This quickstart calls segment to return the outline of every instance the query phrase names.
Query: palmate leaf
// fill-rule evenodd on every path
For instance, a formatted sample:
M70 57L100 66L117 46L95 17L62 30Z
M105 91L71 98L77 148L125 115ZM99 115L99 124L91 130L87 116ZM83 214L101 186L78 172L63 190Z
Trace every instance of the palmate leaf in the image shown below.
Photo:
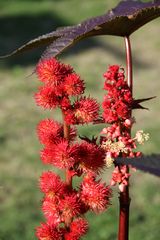
M93 36L100 35L129 36L143 25L160 16L160 0L157 0L146 3L140 1L132 0L122 0L118 5L118 6L103 15L86 20L79 24L78 25L61 28L55 31L39 37L30 41L10 54L2 57L6 57L18 54L30 49L36 48L43 45L52 43L47 49L42 56L42 58L46 58L53 57L59 54L69 47L82 39Z
M4 55L5 56L0 56L0 58L3 58L13 56L27 51L33 49L38 48L38 47L52 43L54 40L61 36L60 33L61 32L54 31L53 32L46 34L43 35L36 38L32 40L31 40L17 49L15 50L10 54Z
M155 96L152 97L140 99L137 99L133 100L132 107L132 109L141 109L150 110L147 108L142 106L140 103L151 100L157 97Z
M160 154L152 154L154 155L150 155L136 158L118 158L115 160L116 164L121 165L130 165L136 168L137 169L141 170L160 177Z

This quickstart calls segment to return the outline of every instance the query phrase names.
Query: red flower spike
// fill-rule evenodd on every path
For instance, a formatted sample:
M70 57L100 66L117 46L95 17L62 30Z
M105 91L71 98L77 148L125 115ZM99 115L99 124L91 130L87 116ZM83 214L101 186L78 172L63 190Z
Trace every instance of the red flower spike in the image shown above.
M113 111L110 109L105 109L103 113L103 118L104 118L106 123L113 123L118 121L118 117L115 111Z
M97 120L99 115L99 105L95 99L88 97L89 98L83 97L82 99L82 97L74 103L73 110L66 111L66 115L65 120L68 124L80 124L89 123Z
M47 224L43 223L40 224L42 225L36 228L36 234L35 232L36 237L40 240L62 240L62 236L60 232L53 226L53 227Z
M105 211L108 207L109 203L110 205L111 190L109 187L99 181L95 181L93 177L88 177L86 178L85 178L81 185L81 190L80 197L82 201L86 205L93 211L96 213L99 213Z
M69 74L73 72L73 68L71 66L63 64L56 59L54 58L49 58L51 59L46 59L39 62L36 68L36 71L40 81L47 83L54 84L56 85L60 83L59 82L63 81L64 77Z
M114 108L117 114L117 117L122 120L126 120L125 119L130 117L130 110L129 106L122 101L120 100L119 100L115 103Z
M109 127L105 128L101 131L101 135L102 134L106 135L106 137L109 141L111 139L112 140L117 139L117 136L118 138L121 134L120 130L120 126L117 124L115 123L113 124Z
M106 80L104 85L104 89L109 91L113 90L114 87L118 88L119 83L121 83L120 86L121 88L122 86L125 82L124 81L124 69L117 65L112 65L114 66L110 66L106 73L103 75Z
M123 121L128 118L130 118L130 113L132 106L133 100L130 88L128 87L127 83L124 78L124 70L119 67L120 66L115 65L111 66L110 66L108 71L103 75L106 79L104 86L104 89L108 91L108 95L104 97L104 100L102 105L104 112L103 111L103 116L105 120L105 122L109 123L113 123Z
M128 181L127 181L130 176L130 174L126 172L127 170L126 166L121 166L120 170L117 166L114 170L112 174L112 178L111 183L112 186L116 185L116 183L119 183L119 188L121 192L123 192L125 187L126 186L128 185Z
M122 178L123 176L119 169L117 168L119 167L116 167L113 172L112 175L111 185L113 186L117 183L121 183L122 182Z
M61 180L59 176L54 173L50 171L47 171L42 174L40 178L40 188L43 193L45 193L47 198L52 198L50 199L57 198L58 198L62 196L66 191L66 186Z
M44 87L40 87L39 92L38 91L35 95L35 100L38 106L43 107L45 109L53 109L60 105L61 96L57 96L54 89L52 87L48 86L42 86Z
M65 78L64 87L64 91L70 96L74 96L79 95L83 93L85 88L84 85L84 81L80 79L80 76L76 75L78 74L73 73L71 74L70 74Z

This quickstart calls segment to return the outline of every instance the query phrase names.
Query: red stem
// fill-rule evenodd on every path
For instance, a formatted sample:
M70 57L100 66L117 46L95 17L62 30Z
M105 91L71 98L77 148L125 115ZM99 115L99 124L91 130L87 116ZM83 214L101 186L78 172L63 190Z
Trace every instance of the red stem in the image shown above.
M119 200L120 204L119 222L119 227L118 240L127 240L129 239L128 234L129 236L129 210L130 202L129 191L129 187L127 186L124 191L125 192L120 192ZM129 180L128 183L129 185ZM129 172L129 169L128 170Z
M129 181L128 179L128 184L124 191L122 192L120 192L119 200L120 204L119 219L119 225L118 240L128 240L129 238L129 209L131 198L130 200L129 191ZM125 39L126 57L127 76L127 82L130 88L132 94L133 87L133 83L132 64L132 57L130 40L129 36L126 36ZM127 173L129 173L129 167L127 167ZM132 112L131 110L130 115L131 117ZM130 134L132 133L130 132L129 132Z
M70 141L69 132L70 134L70 125L66 124L65 119L65 115L63 111L62 110L63 122L63 126L64 138L69 141ZM66 184L67 184L69 188L72 188L72 178L69 172L69 170L66 170L66 174L65 172L66 176L65 175L66 180Z
M131 45L129 36L126 36L125 39L126 57L127 73L127 80L128 86L130 87L131 93L133 89L133 80L132 65L132 56Z

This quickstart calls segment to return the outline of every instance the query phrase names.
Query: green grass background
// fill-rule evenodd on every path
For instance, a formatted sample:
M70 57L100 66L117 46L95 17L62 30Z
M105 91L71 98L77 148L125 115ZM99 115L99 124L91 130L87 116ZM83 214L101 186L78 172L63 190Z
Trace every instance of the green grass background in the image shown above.
M40 207L40 203L42 196L38 188L38 179L42 171L46 169L39 159L39 151L41 147L37 139L35 131L36 126L39 121L47 116L48 117L60 118L59 114L54 112L44 111L36 106L34 102L33 95L39 85L38 81L35 75L29 76L32 72L43 50L41 49L0 61L0 240L30 240L35 239L34 233L34 229L43 219ZM0 54L4 55L32 38L54 30L56 27L75 24L85 19L93 16L100 15L116 5L120 1L112 0L80 0L36 0L0 0ZM158 153L160 142L159 133L160 103L159 99L160 95L160 83L159 79L160 71L160 34L159 30L160 18L146 25L140 30L133 34L131 38L132 42L134 69L134 98L141 98L153 96L158 96L150 102L143 104L151 110L149 111L142 110L133 112L137 122L133 132L138 129L142 129L150 133L150 141L140 148L144 153L149 154L154 152ZM125 64L124 43L123 39L110 36L89 39L81 42L61 56L61 60L74 66L75 70L85 79L87 87L86 93L102 101L103 74L109 64ZM138 171L132 175L130 192L131 196L130 240L155 240L159 239L160 233L159 223L160 221L160 195L159 190L160 186L160 182L158 178ZM91 240L113 240L117 238L118 218L118 193L115 187L111 208L107 212L98 216L89 213L88 218L90 222L90 232L84 239ZM81 127L79 130L81 134L97 134L101 129L94 126L88 125L88 127ZM109 183L110 172L106 171L102 177Z

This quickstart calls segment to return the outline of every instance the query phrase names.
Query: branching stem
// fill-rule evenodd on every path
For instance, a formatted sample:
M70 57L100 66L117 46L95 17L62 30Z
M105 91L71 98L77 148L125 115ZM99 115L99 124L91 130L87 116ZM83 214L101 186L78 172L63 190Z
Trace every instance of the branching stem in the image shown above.
M127 180L128 182L128 184L123 192L120 192L119 200L120 204L119 219L119 225L118 240L128 240L129 238L129 208L130 204L129 187L129 180ZM126 36L124 40L125 40L126 58L127 77L127 81L129 88L130 86L131 94L133 91L133 82L132 63L132 58L131 45L129 36ZM129 173L129 168L127 165L127 173ZM130 113L130 117L132 114L132 110ZM128 133L131 134L131 131Z
M70 134L69 136L70 130L70 125L68 125L65 121L65 115L63 111L62 110L63 122L63 126L64 138L69 141L70 141ZM72 178L70 174L69 175L69 170L66 170L65 177L66 181L66 185L67 184L69 188L72 188Z

